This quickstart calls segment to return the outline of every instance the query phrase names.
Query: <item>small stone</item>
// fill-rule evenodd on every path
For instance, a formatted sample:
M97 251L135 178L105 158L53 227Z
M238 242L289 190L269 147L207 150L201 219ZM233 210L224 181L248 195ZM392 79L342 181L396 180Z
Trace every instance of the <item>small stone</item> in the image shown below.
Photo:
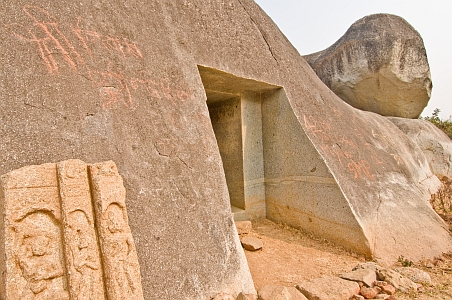
M386 300L390 298L391 296L392 295L384 294L379 294L374 298L377 299L382 299Z
M241 240L242 245L246 250L251 251L255 251L259 250L263 247L263 243L262 242L259 238L246 236Z
M347 273L340 275L341 278L348 280L359 282L363 282L367 287L371 287L372 286L374 281L376 281L377 277L375 271L370 269L357 269L357 270Z
M374 262L364 262L366 263L361 263L356 266L352 269L354 271L360 269L369 269L375 271L382 269L383 269L382 267L378 265Z
M350 299L353 300L364 300L365 298L361 295L355 295Z
M395 287L388 283L384 281L377 281L373 283L375 284L373 285L380 287L383 294L384 293L390 295L391 295L395 294L396 290Z
M236 300L250 300L250 298L246 295L241 292L237 297Z
M213 300L234 300L236 299L232 296L223 292L222 292L218 294L212 298L210 299Z
M363 286L360 291L360 294L366 299L373 299L378 295L381 290L381 288L377 287L367 287Z
M431 279L430 275L426 272L422 270L416 268L408 267L404 267L402 268L398 268L394 270L396 271L405 277L416 283L424 283L431 284Z
M287 287L279 286L268 285L261 287L258 291L259 299L262 300L308 300L302 293L295 288L293 287Z
M391 295L395 294L396 290L395 287L389 284L387 285L386 285L381 288L383 293L390 295Z
M251 232L252 228L252 223L249 221L237 221L236 220L235 225L237 229L238 234L241 235L249 234Z
M407 278L403 276L399 273L393 270L389 269L383 269L381 270L377 270L377 274L379 278L389 283L395 287L395 288L400 290L403 292L407 292L411 289L417 290L417 286L414 282Z
M345 280L337 277L327 276L322 277L314 279L310 281L300 283L296 286L298 290L302 293L309 299L327 299L344 300L348 300L355 295L359 294L360 290L358 283L351 281Z

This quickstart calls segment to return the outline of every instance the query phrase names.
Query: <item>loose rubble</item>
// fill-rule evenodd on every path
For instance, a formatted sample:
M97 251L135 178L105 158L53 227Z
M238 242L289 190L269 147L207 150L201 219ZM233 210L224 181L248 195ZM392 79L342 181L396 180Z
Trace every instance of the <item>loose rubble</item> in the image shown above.
M252 229L252 225L250 221L238 221L234 223L236 224L235 225L241 241L241 243L245 250L252 251L256 251L262 249L263 245L263 244L262 240L256 237L250 236L248 236Z
M358 265L350 272L342 274L338 277L334 276L325 276L302 282L293 287L288 286L268 285L263 286L258 289L258 295L247 295L240 293L236 298L227 294L221 293L210 299L212 300L332 300L353 300L374 299L393 300L398 299L394 296L397 290L404 292L417 291L420 285L415 283L431 284L431 279L429 274L419 269L410 267L403 267L392 269L383 267L373 262L366 262Z

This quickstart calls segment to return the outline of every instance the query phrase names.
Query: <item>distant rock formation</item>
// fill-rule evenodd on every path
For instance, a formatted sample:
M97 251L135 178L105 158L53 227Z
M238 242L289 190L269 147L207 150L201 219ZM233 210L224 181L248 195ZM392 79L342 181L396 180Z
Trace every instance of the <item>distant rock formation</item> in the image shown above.
M324 83L343 100L356 108L377 113L381 115L408 118L417 118L426 106L430 98L432 87L430 71L425 48L421 36L410 24L400 17L387 14L375 14L363 18L354 23L340 39L330 47L324 50L304 57Z
M439 178L447 177L452 180L452 141L444 132L428 121L419 119L412 120L401 118L389 117L388 119L394 123L397 126L415 142L417 143L426 156L432 172Z

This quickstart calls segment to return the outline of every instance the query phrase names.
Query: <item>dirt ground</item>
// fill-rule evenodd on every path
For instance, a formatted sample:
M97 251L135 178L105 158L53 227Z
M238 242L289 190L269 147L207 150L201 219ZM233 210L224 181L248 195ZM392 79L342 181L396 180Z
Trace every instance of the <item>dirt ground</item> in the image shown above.
M336 246L324 240L318 239L297 229L274 223L266 219L253 221L253 230L249 235L260 238L263 242L263 249L255 252L245 251L248 262L256 288L269 284L287 286L294 286L299 282L327 275L338 275L342 273L351 271L358 263L364 262L365 258ZM422 286L419 291L408 293L396 292L397 299L443 299L452 300L452 253L428 262L423 262L412 265L429 273L432 279L432 286ZM393 267L401 266L400 262Z

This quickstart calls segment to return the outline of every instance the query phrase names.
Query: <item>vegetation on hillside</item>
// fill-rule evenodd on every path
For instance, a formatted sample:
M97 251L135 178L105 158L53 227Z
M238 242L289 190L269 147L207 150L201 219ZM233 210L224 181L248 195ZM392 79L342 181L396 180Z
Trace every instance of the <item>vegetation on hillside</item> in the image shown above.
M441 179L442 187L437 193L433 195L430 201L432 206L439 216L444 219L449 226L452 233L452 181L446 177Z
M432 116L428 116L423 118L424 119L431 122L439 128L444 132L452 139L452 117L450 116L449 115L449 119L443 119L443 120L439 117L440 109L436 108L432 114Z

